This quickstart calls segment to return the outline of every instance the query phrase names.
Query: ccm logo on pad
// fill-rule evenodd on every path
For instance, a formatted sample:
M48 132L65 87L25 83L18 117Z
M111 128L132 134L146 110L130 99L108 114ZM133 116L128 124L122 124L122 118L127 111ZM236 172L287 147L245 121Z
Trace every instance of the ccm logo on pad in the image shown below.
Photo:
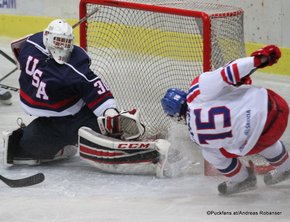
M149 143L120 143L122 144L118 144L117 148L149 148L151 144Z

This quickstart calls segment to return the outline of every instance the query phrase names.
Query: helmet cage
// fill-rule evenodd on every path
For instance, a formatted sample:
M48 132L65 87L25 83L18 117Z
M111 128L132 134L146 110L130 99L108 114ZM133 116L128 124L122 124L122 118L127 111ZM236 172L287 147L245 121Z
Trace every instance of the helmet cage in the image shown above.
M50 27L44 30L43 34L43 38L44 44L51 55L56 62L60 64L63 64L69 60L71 52L73 51L73 47L74 47L73 43L74 37L72 33L72 29L67 26L66 27L64 27L68 29L61 31L61 27L55 31L55 30L52 31ZM59 23L62 24L64 23Z

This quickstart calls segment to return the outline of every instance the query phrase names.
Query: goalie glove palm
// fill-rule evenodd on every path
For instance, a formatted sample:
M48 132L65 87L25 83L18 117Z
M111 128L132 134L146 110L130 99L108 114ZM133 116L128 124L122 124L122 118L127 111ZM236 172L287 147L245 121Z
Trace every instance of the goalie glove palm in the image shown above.
M100 117L98 117L98 123L101 133L108 136L118 138L124 140L135 140L140 138L144 135L145 131L145 127L144 126L140 121L139 112L135 109L133 109L129 111L121 111L120 113L115 109L109 109L104 112L104 116Z
M135 109L133 109L129 111L124 111L120 112L121 119L121 125L122 133L121 139L126 140L137 140L141 138L145 133L145 127L140 121L139 111Z

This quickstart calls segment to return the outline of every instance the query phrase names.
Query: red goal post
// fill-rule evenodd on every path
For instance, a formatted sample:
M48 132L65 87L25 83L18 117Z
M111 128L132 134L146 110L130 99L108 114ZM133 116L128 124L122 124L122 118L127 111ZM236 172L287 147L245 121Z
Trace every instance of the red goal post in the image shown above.
M173 1L163 0L146 1L142 0L80 0L80 18L82 18L97 8L97 12L80 25L80 46L86 49L92 59L92 69L108 83L118 103L118 108L128 109L135 108L140 109L141 119L147 128L147 137L166 135L170 124L169 118L165 116L159 101L169 87L178 87L186 91L194 77L205 71L217 68L234 59L239 58L245 54L243 24L243 12L240 8L199 2L177 0Z

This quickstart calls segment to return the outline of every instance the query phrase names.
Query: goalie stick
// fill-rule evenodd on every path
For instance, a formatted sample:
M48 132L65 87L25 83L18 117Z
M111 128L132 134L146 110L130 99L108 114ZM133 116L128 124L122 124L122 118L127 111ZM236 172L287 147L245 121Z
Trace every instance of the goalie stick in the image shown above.
M17 92L19 91L19 88L18 88L11 86L10 86L3 84L0 83L0 87L4 89L6 89Z
M17 65L17 62L11 57L10 56L0 49L0 54L12 63L16 65Z
M5 58L15 65L17 65L17 63L15 60L3 51L0 49L0 54ZM19 68L16 66L15 68L5 75L0 79L0 83L2 81L13 73Z
M98 11L98 8L96 8L93 10L88 14L82 18L76 23L72 26L73 29L85 21L94 14Z
M1 180L7 185L10 187L15 188L20 187L24 187L33 185L38 184L44 181L45 177L43 173L37 173L37 174L27 177L19 179L9 179L1 175L0 176L0 180Z

